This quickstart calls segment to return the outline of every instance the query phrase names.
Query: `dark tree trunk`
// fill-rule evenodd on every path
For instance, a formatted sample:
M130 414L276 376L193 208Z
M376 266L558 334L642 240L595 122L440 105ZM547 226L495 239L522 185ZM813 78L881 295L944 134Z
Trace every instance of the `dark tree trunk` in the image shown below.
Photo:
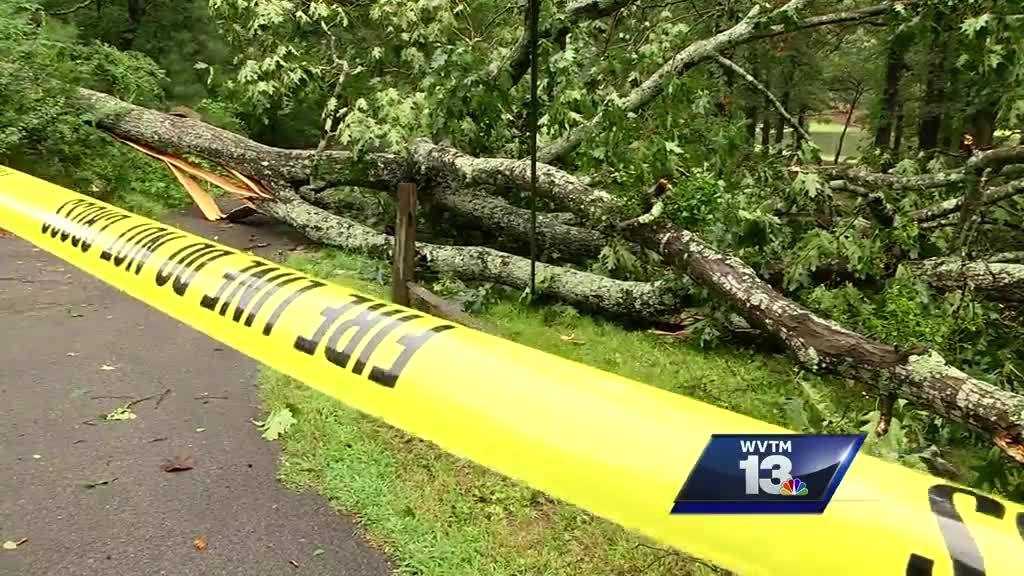
M775 144L781 144L784 140L787 121L781 114L776 114L776 123ZM784 109L789 110L791 95L791 90L787 87L782 95L781 101Z
M757 105L751 104L745 107L744 111L746 118L746 129L749 141L752 145L756 140L756 136L759 112Z
M128 0L127 6L129 23L128 28L121 32L119 40L119 47L123 50L128 50L132 47L138 29L145 14L146 8L146 0Z
M808 109L802 106L798 114L797 121L798 125L802 127L806 133L807 130L807 116ZM802 134L797 131L794 135L795 140L794 143L794 149L798 151L801 149L804 140Z
M927 67L925 88L918 134L918 146L921 151L938 148L940 134L942 129L946 92L948 44L945 28L947 18L944 13L940 12L934 18L930 47L927 57Z
M895 156L899 157L902 147L904 135L905 119L903 100L900 100L897 105L896 111L894 132L892 148Z
M771 141L772 121L771 115L767 111L772 104L766 96L764 100L763 110L766 110L762 123L761 142L761 146L766 149L770 146Z
M994 104L984 106L973 114L971 120L971 132L974 139L974 147L983 149L992 147L994 143L995 125L997 114L996 106Z
M885 82L883 90L879 116L877 120L874 141L875 148L889 149L892 136L894 119L897 115L897 109L901 106L900 84L906 68L906 34L895 33L890 39L886 55Z

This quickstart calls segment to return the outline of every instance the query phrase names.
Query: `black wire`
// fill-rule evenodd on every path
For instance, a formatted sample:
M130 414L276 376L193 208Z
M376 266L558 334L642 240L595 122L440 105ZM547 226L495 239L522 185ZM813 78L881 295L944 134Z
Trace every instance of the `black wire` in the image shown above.
M537 49L540 0L529 0L530 66L531 73L530 82L530 101L529 120L531 169L530 202L531 217L530 228L530 294L532 298L536 295L536 263L537 251L536 236L537 214L536 204L537 160L538 88L538 72Z

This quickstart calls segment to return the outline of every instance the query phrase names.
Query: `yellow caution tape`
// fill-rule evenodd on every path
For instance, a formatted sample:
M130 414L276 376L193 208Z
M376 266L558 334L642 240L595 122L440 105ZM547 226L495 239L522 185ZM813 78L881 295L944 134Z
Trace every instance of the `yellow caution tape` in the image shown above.
M463 327L334 285L117 208L16 171L0 168L0 226L192 327L331 396L443 448L659 541L743 574L838 575L1024 575L1024 507L865 455L858 456L823 515L670 515L675 497L713 433L786 433L781 428Z

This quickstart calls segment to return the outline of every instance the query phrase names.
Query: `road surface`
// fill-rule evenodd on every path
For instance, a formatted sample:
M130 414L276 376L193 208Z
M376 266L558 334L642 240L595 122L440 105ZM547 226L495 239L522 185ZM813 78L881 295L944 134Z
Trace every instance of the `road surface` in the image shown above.
M276 483L277 445L263 440L250 419L260 416L255 362L124 295L10 234L0 236L0 541L29 539L15 550L0 550L0 575L286 575L381 576L391 573L385 557L357 535L353 520L332 510L318 495L293 493ZM202 221L193 214L170 217L172 223L221 242L274 258L302 242L273 226L229 226ZM132 421L83 423L126 402L170 390L158 407L156 398L136 404ZM193 470L170 473L161 470L166 458L192 456ZM205 540L205 550L198 551L194 541Z

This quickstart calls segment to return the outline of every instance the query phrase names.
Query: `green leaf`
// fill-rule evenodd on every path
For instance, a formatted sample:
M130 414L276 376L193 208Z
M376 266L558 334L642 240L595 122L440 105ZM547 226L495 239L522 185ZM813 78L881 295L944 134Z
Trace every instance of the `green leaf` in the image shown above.
M127 404L117 408L105 416L105 420L112 421L120 421L136 419L137 415L131 411Z
M963 21L960 27L961 32L971 37L972 37L983 28L991 21L992 16L989 12L980 16L972 18L968 18Z
M289 408L285 407L274 410L266 420L261 427L263 431L262 437L267 440L271 441L279 439L281 434L287 432L290 427L297 422Z

